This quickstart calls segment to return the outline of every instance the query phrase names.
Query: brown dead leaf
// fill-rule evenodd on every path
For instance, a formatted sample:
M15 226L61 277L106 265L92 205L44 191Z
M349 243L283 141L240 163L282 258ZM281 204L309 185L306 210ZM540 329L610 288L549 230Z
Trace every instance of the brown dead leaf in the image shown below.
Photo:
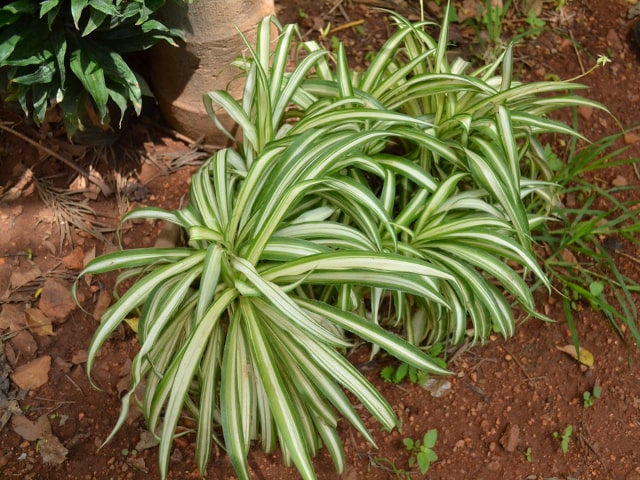
M12 427L14 431L24 439L31 442L38 441L38 451L42 458L43 463L48 464L59 465L65 461L68 451L56 436L52 434L51 425L47 415L42 415L34 422L30 420L24 415L14 415L12 418Z
M109 307L111 303L111 294L106 290L102 290L98 295L94 309L93 313L93 317L96 321L100 320L102 315Z
M17 400L11 399L12 400L5 401L4 405L0 406L0 431L2 431L4 427L13 416L18 415L22 415L22 410L21 410Z
M458 6L457 10L458 16L458 20L460 24L464 23L467 19L471 18L475 18L477 14L477 5L476 0L463 0L462 4Z
M10 282L10 287L14 290L24 286L35 280L39 278L42 274L40 270L37 266L34 265L25 270L14 270L11 275Z
M508 452L512 452L516 451L518 445L520 440L520 427L516 424L508 425L499 441L502 447Z
M68 451L56 436L49 434L39 439L39 452L42 458L43 463L47 464L58 465L62 464L66 459Z
M24 361L25 358L30 359L34 357L37 351L37 343L32 335L27 330L20 330L9 342L15 353L16 351ZM11 364L11 360L8 354L8 359Z
M561 252L561 256L564 261L571 264L576 264L578 263L577 259L571 250L567 249L563 249Z
M30 169L26 169L23 173L19 181L11 188L7 192L2 195L3 200L7 202L14 201L22 197L26 197L30 196L33 192L35 187L33 181L33 171Z
M626 186L629 184L628 180L625 176L619 175L618 175L611 181L611 185L617 187Z
M146 430L140 433L140 438L138 442L134 448L139 452L157 446L159 443L159 439L152 433Z
M533 11L536 17L538 17L541 15L543 7L543 0L526 0L525 5L524 12L527 13L531 11Z
M78 350L78 351L74 353L71 359L72 363L77 365L79 364L86 363L88 356L88 354L86 350Z
M574 345L566 345L561 347L560 346L556 346L557 349L569 355L580 363L589 367L593 365L594 361L594 355L586 349L582 347L579 348L579 355L578 351Z
M2 310L0 313L0 330L8 329L12 332L22 330L24 326L24 306L16 304L11 304L7 303L2 306Z
M148 471L144 458L140 457L129 457L126 461L127 465L128 465L136 470L140 471L144 473L148 473Z
M40 417L34 422L30 420L24 415L14 415L12 418L12 427L15 433L16 433L24 439L28 441L35 441L51 434L51 427L48 419L45 414Z
M47 355L48 356L43 356L25 364L21 365L14 370L10 377L17 386L22 389L36 389L48 382L48 376L51 366L51 357Z
M45 315L42 311L37 308L29 308L25 310L25 322L28 328L35 334L41 336L50 336L54 335L51 319Z
M626 145L630 145L638 143L640 143L640 134L632 132L629 132L624 134L624 142Z
M47 316L62 323L67 320L69 315L77 306L70 292L70 286L65 283L55 279L47 279L43 286L39 304L40 310Z
M70 270L81 270L84 266L84 261L85 253L81 246L76 246L69 254L62 258L62 262L65 267Z
M81 192L87 198L94 201L99 195L101 191L100 187L98 186L98 182L105 184L101 174L91 166L89 169L90 176L97 181L90 181L84 176L79 174L69 186L69 190ZM104 196L107 196L106 191Z

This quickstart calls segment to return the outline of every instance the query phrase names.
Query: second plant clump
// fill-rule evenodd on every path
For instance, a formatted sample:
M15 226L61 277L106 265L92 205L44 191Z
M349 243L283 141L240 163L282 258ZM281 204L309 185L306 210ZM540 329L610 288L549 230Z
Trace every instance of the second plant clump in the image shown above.
M375 441L343 389L347 390L388 430L398 421L391 406L343 355L347 348L363 340L414 368L437 374L447 373L442 361L425 354L435 343L483 339L493 332L511 335L514 329L512 302L534 315L534 303L526 279L530 274L547 283L532 251L531 230L545 223L547 213L557 202L545 154L536 137L543 132L577 135L566 126L546 118L546 113L561 106L597 104L566 93L583 87L565 82L520 83L512 77L512 50L508 47L497 61L473 71L465 60L447 61L447 24L437 40L425 32L425 25L393 16L397 29L363 73L350 70L343 46L330 53L314 42L299 43L293 71L286 70L298 28L292 25L281 27L275 50L271 50L272 17L261 21L255 48L237 64L247 74L244 95L239 102L222 90L204 95L214 121L213 105L221 105L237 123L242 135L231 147L218 151L192 178L189 206L175 212L146 207L129 213L123 221L144 218L174 222L186 232L186 246L129 250L104 255L88 264L81 276L123 269L119 281L133 280L132 285L104 315L88 352L89 372L103 343L128 315L139 316L140 350L133 361L131 390L124 398L115 431L125 422L132 395L144 384L141 406L150 431L160 432L159 460L162 477L167 475L173 439L184 413L196 420L196 458L201 471L206 471L213 440L225 446L239 479L250 478L247 455L253 441L269 453L279 445L286 463L294 463L304 479L316 478L311 459L325 445L340 473L344 467L344 455L337 429L339 415L347 419L372 445Z
M119 126L128 108L140 115L143 94L150 95L150 91L141 77L133 70L125 58L127 54L144 50L161 41L173 42L183 34L179 31L169 28L153 17L165 0L47 0L39 2L31 0L3 1L0 10L0 78L7 83L6 101L18 101L25 114L30 115L38 126L45 121L46 114L54 105L58 105L69 138L91 126L104 130Z

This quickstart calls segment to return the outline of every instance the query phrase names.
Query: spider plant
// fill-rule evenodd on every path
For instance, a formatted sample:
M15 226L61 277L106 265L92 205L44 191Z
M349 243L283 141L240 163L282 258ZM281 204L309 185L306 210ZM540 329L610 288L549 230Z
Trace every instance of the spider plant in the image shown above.
M301 45L306 51L290 73L286 69L297 29L290 25L283 27L271 52L272 19L264 19L259 26L255 49L248 45L249 57L237 60L246 75L244 94L238 101L222 90L205 94L205 106L218 126L214 106L222 107L238 125L239 140L229 133L233 145L216 153L192 178L189 206L173 212L148 207L131 212L123 221L149 217L180 225L188 239L185 247L120 251L105 255L88 264L81 276L123 269L118 283L130 280L133 284L104 315L89 349L87 367L90 372L100 347L127 315L139 315L140 350L133 361L131 389L122 402L122 413L110 438L125 421L131 398L143 383L142 409L151 432L161 428L159 460L163 478L167 473L172 442L184 413L196 419L197 465L205 472L212 440L224 445L240 479L249 478L247 456L251 441L258 441L267 453L280 446L286 463L294 462L304 479L316 478L310 461L322 444L328 449L339 472L345 461L336 428L340 413L370 442L374 441L342 389L348 390L387 429L397 421L389 404L341 354L358 338L418 369L440 374L447 373L439 361L424 353L436 339L462 339L470 316L475 338L484 338L492 329L508 335L513 331L513 315L499 285L532 313L533 304L524 280L527 270L547 281L532 255L530 225L544 221L543 215L527 213L523 198L554 200L543 175L546 160L533 147L536 132L574 132L542 117L549 107L537 93L574 88L569 84L526 86L511 81L509 50L505 53L502 77L494 78L498 63L474 76L462 74L460 62L449 70L445 59L446 25L438 43L416 25L395 16L399 29L362 76L350 71L342 45L335 57L311 41ZM389 316L379 314L386 303L391 307Z
M286 76L284 68L295 28L284 27L272 56L269 50L271 19L261 22L242 101L236 102L225 92L210 92L207 100L224 106L242 129L243 143L216 153L192 178L189 206L175 212L146 207L129 213L123 221L139 218L161 219L181 226L188 235L187 247L127 250L105 255L88 264L81 276L125 269L118 282L133 278L135 282L104 315L89 349L87 367L90 372L100 347L129 313L139 315L140 350L133 361L131 389L122 402L122 412L113 433L124 423L134 391L145 381L141 405L150 430L156 431L162 418L159 454L162 477L166 477L173 438L185 410L197 420L197 463L204 473L212 441L223 443L240 478L250 478L246 458L251 441L259 440L264 450L271 452L279 443L287 463L293 461L304 478L315 478L310 459L323 444L330 451L339 472L344 468L343 454L336 428L338 411L370 442L374 441L342 389L347 389L389 430L396 424L395 414L386 401L339 351L352 344L347 332L378 346L414 367L442 375L446 370L416 347L357 313L368 290L401 291L447 307L438 287L441 279L453 280L449 274L421 259L410 258L382 247L381 230L394 230L380 200L362 185L342 173L356 164L365 169L381 170L363 154L374 145L382 146L405 128L426 143L438 144L423 131L426 122L393 112L364 108L348 111L349 124L340 115L314 128L289 128L284 115L300 83L324 52L310 55ZM371 128L350 128L370 121ZM330 220L339 211L342 223Z
M556 133L582 138L576 131L546 116L551 110L573 105L602 106L585 98L565 93L585 88L571 82L550 82L520 83L513 78L512 46L508 46L499 58L479 69L471 71L470 64L462 59L447 60L448 23L443 24L438 41L423 30L427 23L412 23L394 14L397 29L363 73L354 74L349 70L343 48L337 52L335 70L324 57L319 60L318 75L304 83L305 92L311 96L314 109L321 105L328 110L336 103L355 96L372 105L423 120L430 125L425 132L447 148L438 148L398 139L392 154L382 152L373 159L387 170L387 178L380 177L377 193L385 205L396 230L383 238L407 255L434 263L454 277L454 282L444 281L442 293L447 299L447 308L396 295L396 319L404 318L405 333L412 343L431 345L445 339L460 341L468 331L467 318L472 320L474 339L482 339L494 330L508 335L513 332L513 313L505 295L506 291L527 312L537 315L527 278L530 272L549 287L531 245L531 227L545 223L545 215L560 202L551 183L552 173L546 154L536 138L542 133ZM527 209L527 205L539 199L544 202L546 210ZM368 172L351 172L366 185ZM305 45L310 52L320 51L320 47L310 42ZM315 116L317 112L308 107L307 115Z

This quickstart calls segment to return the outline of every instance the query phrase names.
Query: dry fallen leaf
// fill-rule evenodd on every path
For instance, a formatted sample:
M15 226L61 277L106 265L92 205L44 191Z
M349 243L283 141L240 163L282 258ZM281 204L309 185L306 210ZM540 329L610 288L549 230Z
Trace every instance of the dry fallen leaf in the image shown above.
M0 432L11 418L15 415L22 415L22 411L16 399L12 399L4 402L3 401L4 405L0 406Z
M68 451L56 436L49 434L39 439L39 452L42 458L43 463L47 464L58 465L62 464L66 459Z
M81 246L76 246L68 255L64 256L61 260L66 269L73 270L80 270L84 267L84 263L85 253Z
M6 351L7 355L7 359L12 366L15 366L15 362L18 358L12 358L10 354L17 354L21 356L23 360L26 359L30 359L34 357L38 348L37 343L32 334L25 330L23 330L16 333L14 337L5 346L5 348L9 346L13 349L13 352Z
M125 320L124 320L131 329L136 333L138 333L138 327L139 319L138 317L135 317L131 318L125 318Z
M579 356L577 350L574 345L567 345L562 347L556 346L557 349L569 355L576 360L584 365L588 366L592 366L594 362L593 354L586 349L582 347L579 348Z
M145 430L140 433L140 439L134 448L139 452L156 446L159 444L159 440L154 434L150 432Z
M71 294L71 288L67 283L59 280L50 278L45 281L38 305L41 311L46 315L58 323L63 323L68 319L71 312L77 308L77 304Z
M88 354L86 350L78 350L78 351L74 353L71 359L72 363L77 365L79 364L86 363L88 356Z
M48 382L48 376L51 365L51 356L42 356L26 364L21 365L15 369L11 376L11 378L16 385L21 389L36 389Z
M14 415L12 418L12 427L15 433L22 437L24 440L31 441L35 441L51 433L51 427L47 417L44 415L40 417L34 422L30 420L24 415Z
M111 303L111 294L106 290L101 290L96 301L92 317L97 321L99 321L102 315L109 307Z
M25 322L28 328L35 334L41 336L50 336L54 335L51 319L45 315L42 311L36 308L29 308L25 310Z
M23 319L24 321L24 309L23 305L13 304L8 303L3 305L0 314L0 330L8 329L13 332L23 330L24 326Z
M564 261L570 264L576 264L579 262L578 261L574 254L568 249L563 249L561 252L561 256Z
M148 473L148 470L144 458L138 457L129 457L126 461L127 465L128 465L136 470L137 470L144 473Z

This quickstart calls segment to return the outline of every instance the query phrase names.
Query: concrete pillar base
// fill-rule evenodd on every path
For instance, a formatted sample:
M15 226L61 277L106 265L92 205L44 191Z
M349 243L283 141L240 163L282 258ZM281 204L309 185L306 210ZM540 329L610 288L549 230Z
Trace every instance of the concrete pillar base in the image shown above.
M194 139L205 136L207 143L222 145L227 144L227 138L216 127L205 111L202 97L206 92L222 89L227 90L236 98L240 98L244 82L236 77L239 72L229 64L247 49L237 29L241 30L250 42L255 42L257 24L264 17L275 13L273 0L194 0L193 3L168 2L160 13L161 20L171 27L180 28L185 34L185 41L177 48L163 42L154 46L151 52L151 83L161 110L167 122L176 130ZM231 128L231 119L222 117L223 124Z

